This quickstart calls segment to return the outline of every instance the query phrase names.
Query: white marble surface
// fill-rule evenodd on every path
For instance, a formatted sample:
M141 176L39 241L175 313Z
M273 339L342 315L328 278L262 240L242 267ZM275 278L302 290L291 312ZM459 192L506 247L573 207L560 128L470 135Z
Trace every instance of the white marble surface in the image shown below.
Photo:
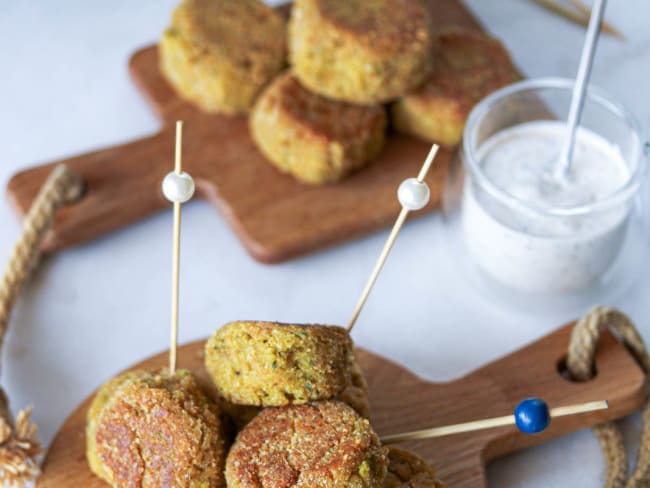
M2 359L2 378L16 407L32 403L45 440L49 441L68 413L99 384L129 364L167 347L170 239L171 223L169 214L158 216L90 244L61 253L47 261L20 299ZM90 2L79 0L4 0L0 5L0 30L4 40L0 55L0 183L4 186L12 173L36 163L133 139L155 132L159 124L128 78L125 61L136 48L155 41L168 19L176 0ZM576 315L572 313L525 314L494 303L470 289L445 257L441 244L443 230L439 217L431 216L407 225L353 335L360 345L397 360L429 380L451 380L536 338ZM346 320L387 233L380 233L311 257L271 268L254 263L212 208L197 202L186 208L184 224L181 341L203 338L229 319L260 318L302 322L316 321L342 323ZM489 29L503 38L524 71L531 76L573 75L584 31L522 0L468 1ZM488 468L491 487L593 487L602 484L604 469L596 439L587 431L497 461ZM595 65L594 80L632 108L646 126L650 118L650 100L647 89L650 72L650 32L647 28L648 8L646 0L611 1L607 16L629 36L626 44L604 37ZM633 288L613 303L629 314L650 338L650 275ZM20 227L5 200L0 205L0 260L3 264ZM630 446L635 447L639 420L636 416L623 422Z

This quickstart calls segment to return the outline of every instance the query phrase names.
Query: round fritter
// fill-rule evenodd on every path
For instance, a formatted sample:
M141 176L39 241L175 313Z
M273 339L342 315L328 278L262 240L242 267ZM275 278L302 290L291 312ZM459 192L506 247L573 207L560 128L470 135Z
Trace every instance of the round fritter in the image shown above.
M365 165L377 157L383 147L387 122L386 110L380 105L362 106L331 100L311 92L302 86L293 74L285 73L276 79L261 95L254 106L249 121L251 134L260 151L279 169L304 182L318 184L337 181L354 170Z
M230 114L248 111L262 88L286 66L286 23L280 14L258 0L184 0L174 12L171 27L164 32L159 48L161 71L181 96L206 111Z
M188 371L178 371L172 376L165 372L158 374L140 374L122 382L101 410L96 420L95 435L95 446L99 463L97 474L114 487L155 487L172 486L180 488L220 488L224 486L223 468L226 453L221 431L218 408L203 392L195 378Z
M409 451L394 447L388 447L388 472L384 484L384 488L442 488L443 486L441 482L437 480L435 470L425 461L417 455Z
M490 93L519 79L520 77L506 49L498 40L480 33L456 30L441 34L437 39L433 54L436 62L432 76L419 88L403 97L392 106L392 118L394 126L400 131L450 147L456 145L461 139L466 119L474 105Z
M315 400L332 398L350 384L354 360L354 354L352 342L346 330L338 326L315 325L304 326L266 322L241 321L230 323L221 328L207 341L205 349L205 366L213 381L220 396L230 402L240 405L265 406L276 406L305 403Z
M394 99L417 87L430 74L432 63L431 50L433 37L429 12L420 0L295 0L289 26L289 56L296 74L303 84L311 90L328 97L363 104L383 102Z
M110 380L100 387L95 395L87 413L86 424L86 456L90 469L98 476L104 478L103 472L102 463L98 455L96 443L97 421L102 410L120 387L126 383L136 378L146 375L147 373L143 371L130 371L117 376Z
M369 488L382 487L386 472L386 453L368 421L360 416L344 403L335 401L325 401L304 405L265 409L240 432L228 456L226 464L226 479L229 488L302 488L348 487Z
M365 418L369 418L370 414L370 409L368 397L368 387L365 379L356 361L351 372L351 383L338 395L333 399L341 401L349 405L360 415ZM261 411L262 407L246 405L238 405L219 398L218 403L224 413L225 412L233 422L238 431L242 429Z

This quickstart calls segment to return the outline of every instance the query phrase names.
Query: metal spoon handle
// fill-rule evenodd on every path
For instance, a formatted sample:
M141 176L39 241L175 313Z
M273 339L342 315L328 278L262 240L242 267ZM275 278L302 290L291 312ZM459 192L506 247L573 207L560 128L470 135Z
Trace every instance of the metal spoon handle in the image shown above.
M576 132L581 116L583 110L587 87L590 77L598 39L600 32L606 4L606 0L596 0L593 8L591 14L581 57L575 84L573 90L570 108L567 123L567 131L561 153L557 170L561 178L567 178L570 172L574 149Z

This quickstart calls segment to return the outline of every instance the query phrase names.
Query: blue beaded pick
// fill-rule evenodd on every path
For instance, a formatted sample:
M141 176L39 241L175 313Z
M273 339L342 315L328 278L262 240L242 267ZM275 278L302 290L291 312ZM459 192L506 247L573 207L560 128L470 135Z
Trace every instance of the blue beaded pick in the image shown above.
M551 420L548 405L542 400L538 398L529 398L520 402L516 407L514 413L516 425L521 432L528 434L537 434L545 430L549 425Z

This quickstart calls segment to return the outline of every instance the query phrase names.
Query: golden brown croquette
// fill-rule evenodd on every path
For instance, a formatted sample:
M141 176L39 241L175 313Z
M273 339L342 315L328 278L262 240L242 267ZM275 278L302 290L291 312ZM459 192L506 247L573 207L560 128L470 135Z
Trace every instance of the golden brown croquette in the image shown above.
M205 366L215 385L219 395L228 401L240 405L265 406L276 406L305 403L315 400L332 398L340 393L350 384L354 358L352 342L346 330L337 326L315 325L306 326L266 322L240 321L229 323L218 330L207 342L205 348Z
M296 75L307 88L321 95L354 103L371 104L392 100L417 87L430 73L433 60L431 53L433 35L429 12L420 0L295 0L289 25L289 46L290 60Z
M265 409L240 432L228 456L226 466L226 477L229 488L316 488L337 487L382 488L386 472L386 453L369 422L344 403L335 401L324 401L307 404Z
M392 446L388 448L388 472L384 484L384 488L443 488L443 484L437 480L435 470L424 460L414 453L403 449Z
M382 105L362 106L331 100L311 92L302 86L292 73L285 73L268 86L257 101L252 111L249 122L251 135L260 150L274 166L304 182L318 184L337 181L356 169L360 168L376 158L384 145L387 120L385 110Z
M370 418L370 407L368 397L368 388L367 383L359 366L355 363L351 372L351 383L338 395L333 399L341 401L349 405L360 415L365 418ZM242 430L262 409L263 407L244 405L238 405L219 398L218 403L222 410L232 421L238 431Z
M279 13L258 0L184 0L174 12L171 26L164 32L159 48L161 71L181 96L205 111L229 114L247 112L263 87L282 70L286 63L286 23Z
M225 486L223 473L225 450L217 406L206 396L193 376L188 371L177 371L173 377L166 372L138 375L123 382L100 411L96 423L95 443L101 470L98 474L114 487L134 487L219 488Z
M346 330L340 327L321 325L302 326L272 322L252 322L240 321L227 324L215 332L205 345L205 366L220 395L227 400L240 405L271 406L305 403L310 401L331 398L345 389L350 383L354 357L352 341Z
M492 92L519 79L520 77L507 51L498 40L483 34L471 31L453 30L438 36L434 52L436 62L432 76L420 87L398 100L392 107L392 122L399 131L450 147L454 146L460 141L467 116L476 103Z
M126 383L138 377L148 374L144 371L130 371L119 375L102 385L95 395L87 413L86 422L86 455L89 466L92 472L98 476L104 478L102 463L98 456L96 441L97 424L98 418L102 410L120 387Z

